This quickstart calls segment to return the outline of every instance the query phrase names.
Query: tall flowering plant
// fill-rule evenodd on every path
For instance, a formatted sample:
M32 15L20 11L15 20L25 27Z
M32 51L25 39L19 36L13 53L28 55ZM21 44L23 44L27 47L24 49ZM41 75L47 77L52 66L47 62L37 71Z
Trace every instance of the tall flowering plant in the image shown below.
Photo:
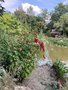
M40 46L43 51L44 53L45 51L45 46L43 42L41 42L36 38L34 38L34 42Z
M44 51L42 52L40 53L43 54L43 58L45 59L45 47L44 43L39 40L36 38L34 38L34 42L40 46L41 51Z

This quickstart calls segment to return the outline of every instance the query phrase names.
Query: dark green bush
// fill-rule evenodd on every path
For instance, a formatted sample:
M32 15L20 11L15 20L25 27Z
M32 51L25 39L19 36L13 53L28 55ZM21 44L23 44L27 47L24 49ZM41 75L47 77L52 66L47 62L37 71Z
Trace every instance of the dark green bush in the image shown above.
M68 67L67 67L59 60L57 60L53 65L54 68L56 72L57 76L57 78L61 79L65 79L64 78L65 73L68 73Z

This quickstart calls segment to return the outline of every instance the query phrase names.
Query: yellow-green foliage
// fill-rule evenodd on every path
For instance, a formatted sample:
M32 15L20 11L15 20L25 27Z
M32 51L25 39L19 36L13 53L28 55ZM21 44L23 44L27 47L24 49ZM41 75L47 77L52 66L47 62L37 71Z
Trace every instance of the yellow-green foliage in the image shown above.
M23 31L23 33L28 31L28 25L25 26L20 23L13 14L9 14L7 13L3 15L0 17L0 30L3 30L8 32L9 33L20 33L20 35Z

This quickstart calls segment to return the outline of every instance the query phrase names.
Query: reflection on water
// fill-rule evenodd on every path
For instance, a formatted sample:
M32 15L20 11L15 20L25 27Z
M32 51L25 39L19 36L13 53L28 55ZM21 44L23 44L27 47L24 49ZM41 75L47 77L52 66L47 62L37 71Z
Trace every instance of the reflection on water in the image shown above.
M49 53L50 58L54 61L57 59L60 59L64 61L64 60L68 60L68 48L55 46L56 45L51 45L47 44L47 49Z

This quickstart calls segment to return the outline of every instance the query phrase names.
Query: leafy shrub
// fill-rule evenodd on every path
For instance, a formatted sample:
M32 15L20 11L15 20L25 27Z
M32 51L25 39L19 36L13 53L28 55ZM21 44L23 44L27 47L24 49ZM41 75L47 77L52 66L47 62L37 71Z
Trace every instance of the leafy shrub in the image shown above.
M58 78L60 79L64 79L65 72L66 73L68 73L68 67L67 67L59 60L57 60L53 65L54 68L56 72Z
M26 25L20 23L13 14L10 14L6 13L1 17L0 18L0 65L4 67L6 71L7 71L14 77L20 79L18 80L23 80L25 78L31 73L35 66L35 54L38 54L40 53L40 50L39 45L35 44L34 42L34 38L37 38L37 34L35 31L35 33L31 31L31 33L27 24L24 24ZM39 53L38 51L39 49ZM40 55L36 55L38 56Z
M16 19L15 15L7 13L6 13L2 16L0 16L0 30L2 30L8 33L13 34L21 34L27 32L29 32L29 28L27 24L25 25L20 23L20 21Z
M34 57L36 52L39 47L39 45L38 47L35 43L34 45L34 38L35 36L31 33L27 33L20 35L22 34L18 35L11 35L4 32L2 32L0 36L0 63L5 69L6 70L14 77L18 78L19 80L23 80L25 78L31 73L34 68L35 64L35 57Z

